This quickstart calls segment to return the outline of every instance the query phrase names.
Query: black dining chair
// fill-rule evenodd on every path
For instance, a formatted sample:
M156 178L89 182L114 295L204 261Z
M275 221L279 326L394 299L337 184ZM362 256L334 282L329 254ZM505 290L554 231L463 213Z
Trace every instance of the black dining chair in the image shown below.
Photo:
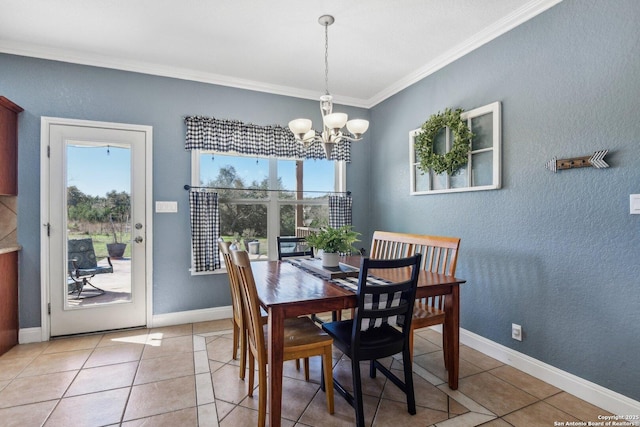
M305 257L310 258L314 258L314 253L313 248L307 244L305 237L285 236L277 236L278 261L284 258L296 257L301 258Z
M278 261L287 258L314 258L314 251L313 247L309 246L305 237L287 236L277 236ZM311 319L318 324L322 324L324 320L320 319L315 313L311 315ZM334 319L337 314L333 312L332 316Z
M408 412L414 416L416 412L409 341L411 330L411 322L421 258L421 253L407 258L384 260L363 258L361 262L357 292L357 305L354 319L323 323L322 328L334 339L334 345L350 358L352 367L353 394L349 393L334 377L334 387L356 411L356 426L364 427L365 422L360 371L360 361L370 361L370 377L375 378L377 369L381 372L406 394ZM404 380L399 378L377 360L402 353Z

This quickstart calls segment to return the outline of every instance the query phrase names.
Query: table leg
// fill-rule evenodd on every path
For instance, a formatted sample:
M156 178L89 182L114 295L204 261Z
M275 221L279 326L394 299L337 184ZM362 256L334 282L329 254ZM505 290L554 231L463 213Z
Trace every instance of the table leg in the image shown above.
M445 331L443 331L447 336L446 343L448 351L445 352L448 358L447 362L448 368L448 383L450 388L454 390L458 389L459 365L459 313L460 309L459 286L454 286L450 294L446 295L445 304L445 314L446 318L445 325Z
M269 427L280 427L281 423L282 385L283 375L283 353L284 331L284 316L282 312L276 309L270 308L268 319L269 338L268 347L268 374L269 406Z

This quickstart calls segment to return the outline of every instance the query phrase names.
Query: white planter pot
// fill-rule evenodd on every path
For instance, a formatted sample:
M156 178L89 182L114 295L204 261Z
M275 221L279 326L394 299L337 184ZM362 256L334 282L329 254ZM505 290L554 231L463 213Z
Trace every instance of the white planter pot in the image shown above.
M250 241L252 242L248 242L248 244L249 254L256 255L258 255L260 250L260 242L258 241Z
M339 254L337 253L329 253L323 252L322 257L322 265L325 267L338 267L339 263Z

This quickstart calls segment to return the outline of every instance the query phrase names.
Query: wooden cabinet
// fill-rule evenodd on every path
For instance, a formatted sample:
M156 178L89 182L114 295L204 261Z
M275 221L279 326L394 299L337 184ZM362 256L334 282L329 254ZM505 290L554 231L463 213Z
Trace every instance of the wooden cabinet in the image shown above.
M0 254L0 356L18 343L18 251L11 252Z
M18 188L17 183L17 144L18 114L24 110L6 98L0 95L0 195L17 195Z

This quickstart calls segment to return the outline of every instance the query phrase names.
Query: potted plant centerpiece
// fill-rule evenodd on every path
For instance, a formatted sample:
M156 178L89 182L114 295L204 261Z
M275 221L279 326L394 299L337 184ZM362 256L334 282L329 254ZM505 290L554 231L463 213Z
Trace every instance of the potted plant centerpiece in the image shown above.
M337 228L328 227L323 227L318 231L313 233L306 237L307 243L318 250L322 250L322 265L325 267L337 267L339 264L339 257L341 253L346 253L357 250L352 244L358 241L358 237L360 233L353 231L351 226L348 225Z

